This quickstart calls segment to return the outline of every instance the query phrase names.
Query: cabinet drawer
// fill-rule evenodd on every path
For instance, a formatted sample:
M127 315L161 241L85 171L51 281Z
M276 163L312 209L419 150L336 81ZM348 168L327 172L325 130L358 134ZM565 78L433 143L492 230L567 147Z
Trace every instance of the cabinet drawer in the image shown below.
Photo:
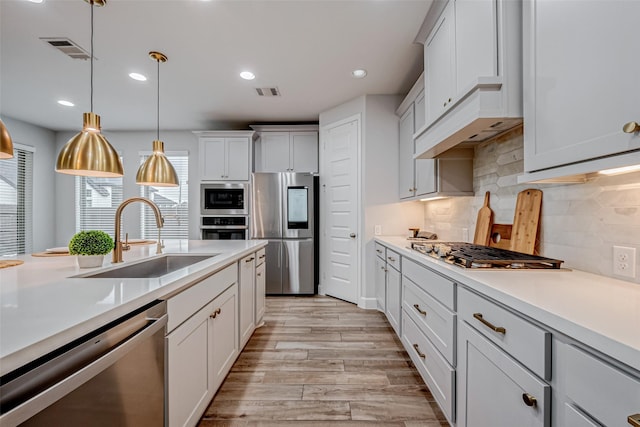
M549 380L551 373L551 334L492 302L462 287L459 287L458 298L458 315L489 339L535 373L542 378Z
M376 242L375 245L375 252L377 256L381 258L386 260L386 248L382 245L381 244Z
M396 252L388 248L386 250L386 258L387 264L399 271L401 270L401 255Z
M265 248L263 248L258 251L257 252L255 256L256 256L256 267L264 263L266 259L266 252Z
M565 416L564 421L564 425L567 427L600 427L592 421L586 416L579 411L578 409L567 403L565 403L564 408L564 412Z
M169 332L182 323L230 286L237 281L238 274L237 263L235 263L210 276L173 297L167 301L167 306L168 320L167 331Z
M402 258L402 268L403 276L410 280L420 288L429 294L449 309L454 311L455 287L455 283L449 279L436 273L431 270L416 263L406 258Z
M633 414L640 413L640 378L634 378L622 372L606 363L571 345L563 347L562 365L566 371L566 395L578 406L603 425L610 426L622 426L627 425L627 417Z
M452 366L455 366L455 335L456 315L442 305L412 282L408 280L403 280L403 308L406 314L412 318L421 331L441 353Z
M439 353L426 337L421 332L415 322L405 315L402 320L402 340L405 347L416 367L442 410L448 419L453 422L455 413L454 402L454 394L455 371Z

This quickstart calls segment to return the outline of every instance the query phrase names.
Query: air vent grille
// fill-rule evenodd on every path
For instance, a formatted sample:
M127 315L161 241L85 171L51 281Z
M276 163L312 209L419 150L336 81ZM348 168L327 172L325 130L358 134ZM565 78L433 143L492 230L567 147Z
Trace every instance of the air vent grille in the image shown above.
M260 96L268 97L281 96L279 89L276 87L268 87L264 88L256 88L256 93Z
M51 38L41 37L40 39L51 46L60 51L66 55L74 59L80 59L85 60L90 59L90 54L70 39L66 38Z

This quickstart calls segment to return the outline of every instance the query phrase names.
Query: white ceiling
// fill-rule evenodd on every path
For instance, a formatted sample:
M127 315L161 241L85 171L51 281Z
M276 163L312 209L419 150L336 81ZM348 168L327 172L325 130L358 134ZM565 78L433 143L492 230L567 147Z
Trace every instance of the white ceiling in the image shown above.
M209 0L110 0L106 7L94 8L94 112L100 114L103 130L148 130L156 128L156 63L147 57L150 50L158 50L167 55L170 61L160 65L160 128L174 130L201 130L263 122L290 122L317 121L320 112L363 94L402 94L407 92L422 70L422 45L412 43L433 0ZM66 37L90 51L90 5L82 0L45 0L41 5L22 0L0 0L0 114L55 130L78 130L82 124L82 113L90 110L90 62L70 58L39 39L43 37ZM258 97L254 87L279 87L282 97ZM146 74L150 79L143 83L129 79L128 74L133 71ZM369 75L360 81L350 76L354 68L365 68ZM253 71L257 77L252 81L241 80L238 75L244 68ZM62 107L55 102L59 99L75 101L76 107Z

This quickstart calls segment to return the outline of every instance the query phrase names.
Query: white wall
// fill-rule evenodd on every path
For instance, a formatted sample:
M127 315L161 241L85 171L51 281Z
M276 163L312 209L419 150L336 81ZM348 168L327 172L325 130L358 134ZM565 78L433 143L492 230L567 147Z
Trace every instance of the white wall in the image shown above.
M10 133L14 143L35 147L34 160L33 185L33 251L37 252L55 246L55 230L57 226L55 191L54 168L57 155L55 148L55 132L18 120L3 116L2 119Z
M150 152L152 148L152 142L156 137L156 131L121 132L103 132L103 134L115 149L123 155L124 177L124 198L140 196L140 186L136 184L135 179L136 173L139 166L139 152ZM189 239L199 239L199 183L197 170L198 162L198 139L191 131L162 131L159 138L165 143L165 152L178 151L188 151L189 158ZM56 230L56 240L59 245L65 245L75 232L75 177L62 174L55 174L55 186L59 201L56 207L58 222ZM129 238L138 238L140 228L140 204L135 204L125 208L123 220L123 230L129 233ZM58 153L67 141L74 136L76 132L59 132L56 137L56 149Z

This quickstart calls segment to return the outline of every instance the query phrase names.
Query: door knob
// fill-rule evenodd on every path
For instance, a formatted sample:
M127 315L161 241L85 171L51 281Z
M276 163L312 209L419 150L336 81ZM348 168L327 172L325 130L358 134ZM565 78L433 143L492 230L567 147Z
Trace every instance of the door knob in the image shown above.
M355 237L356 239L356 234L354 233L350 233L349 237L354 239Z

